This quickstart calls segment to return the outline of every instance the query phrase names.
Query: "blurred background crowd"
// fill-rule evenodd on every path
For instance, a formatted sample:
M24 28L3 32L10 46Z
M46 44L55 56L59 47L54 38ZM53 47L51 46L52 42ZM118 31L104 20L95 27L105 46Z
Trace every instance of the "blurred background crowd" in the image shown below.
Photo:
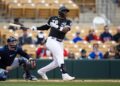
M64 5L70 9L70 14L69 12L68 16L73 22L71 29L71 30L66 36L64 39L64 55L65 59L69 59L73 60L77 59L78 60L91 59L89 60L110 59L120 59L120 23L120 13L120 0L0 0L0 44L1 46L5 44L7 42L5 41L8 37L12 36L16 37L18 40L19 46L20 46L29 54L34 58L39 59L52 59L52 55L50 51L46 48L45 44L48 34L49 31L34 31L30 30L31 26L39 26L44 23L46 23L48 18L52 16L59 14L57 13L59 6L60 6ZM19 26L13 26L10 24L14 24Z

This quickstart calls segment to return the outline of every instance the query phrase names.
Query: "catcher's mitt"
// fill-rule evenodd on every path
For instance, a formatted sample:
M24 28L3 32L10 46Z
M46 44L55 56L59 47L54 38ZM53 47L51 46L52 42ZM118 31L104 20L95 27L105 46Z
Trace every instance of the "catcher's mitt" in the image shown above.
M0 81L5 81L7 78L7 74L6 70L2 69L0 69Z
M31 68L32 69L36 68L36 60L32 58L30 58L29 61Z

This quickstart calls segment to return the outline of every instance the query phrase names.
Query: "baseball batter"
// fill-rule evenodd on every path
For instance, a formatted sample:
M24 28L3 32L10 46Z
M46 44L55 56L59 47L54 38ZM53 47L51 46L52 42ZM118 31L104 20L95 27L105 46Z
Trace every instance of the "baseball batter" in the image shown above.
M53 61L49 64L46 66L42 68L37 71L39 75L41 75L42 78L46 80L48 80L48 78L46 74L46 72L47 72L56 68L57 67L59 67L62 74L62 79L65 80L72 80L76 78L71 76L67 73L64 62L63 49L63 40L67 32L70 31L71 27L70 29L71 25L71 21L65 17L67 17L67 15L68 11L69 13L69 9L64 6L63 6L61 7L60 7L58 12L59 16L54 16L49 19L47 24L43 25L44 26L36 27L34 26L30 29L34 30L32 29L37 30L49 30L47 29L51 28L50 31L49 36L46 43L46 47L52 52L53 56Z

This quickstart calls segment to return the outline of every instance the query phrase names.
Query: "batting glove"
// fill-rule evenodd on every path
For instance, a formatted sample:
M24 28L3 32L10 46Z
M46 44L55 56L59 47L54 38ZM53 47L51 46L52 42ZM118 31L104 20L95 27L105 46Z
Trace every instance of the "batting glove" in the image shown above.
M37 27L35 26L33 26L29 29L33 30L37 30Z

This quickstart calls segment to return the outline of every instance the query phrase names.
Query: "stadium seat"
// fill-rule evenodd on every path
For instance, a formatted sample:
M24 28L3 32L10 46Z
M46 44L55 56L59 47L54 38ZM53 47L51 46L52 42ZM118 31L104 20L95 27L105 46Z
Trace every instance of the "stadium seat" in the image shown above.
M26 18L36 18L37 14L35 13L37 12L36 5L35 4L31 4L27 3L28 4L24 4L23 7L23 17Z
M4 4L3 0L0 0L0 9L4 9L5 8L5 4Z
M38 4L36 5L37 13L37 18L49 18L51 15L50 16L51 12L50 5L46 3L44 4Z
M8 5L10 6L9 7L8 12L10 13L8 13L10 17L17 18L22 18L23 16L23 8L22 4L17 3L19 4L12 3Z
M70 8L70 12L68 13L68 17L73 18L73 19L77 17L79 17L79 11L80 13L79 7L75 4L64 4L69 10ZM51 16L55 16L58 15L58 10L61 5L62 4L52 4L51 7Z
M74 0L76 3L77 4L81 7L83 7L91 9L94 11L95 11L96 7L96 0Z
M35 58L36 54L37 47L36 49L35 45L31 45L27 44L22 46L23 50L27 52L30 56Z

